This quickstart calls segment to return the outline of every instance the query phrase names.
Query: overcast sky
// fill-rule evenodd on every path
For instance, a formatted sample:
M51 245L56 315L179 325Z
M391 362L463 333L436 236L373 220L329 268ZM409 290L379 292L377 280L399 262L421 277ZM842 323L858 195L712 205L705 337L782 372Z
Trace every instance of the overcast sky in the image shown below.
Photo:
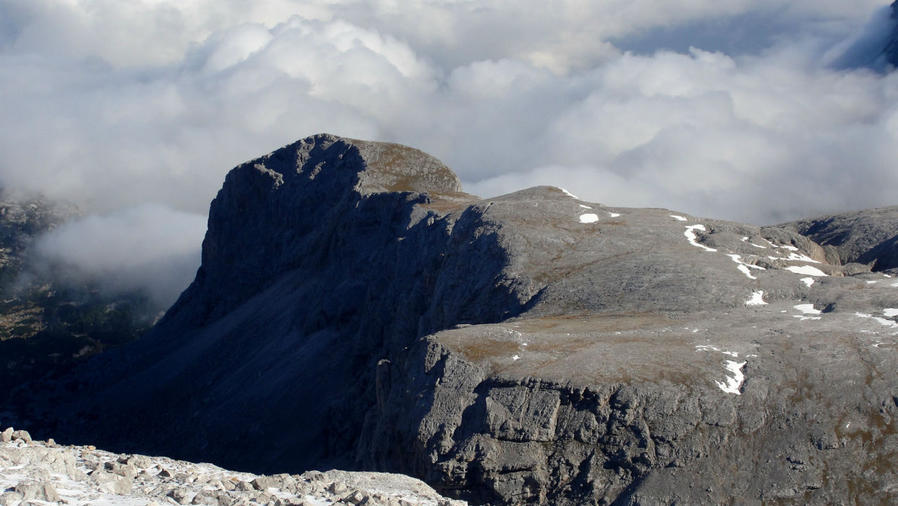
M63 252L77 250L90 234L92 244L122 243L122 235L102 232L127 224L154 237L160 251L199 248L207 207L231 166L318 131L408 144L438 156L460 175L467 191L487 197L538 184L564 186L583 198L610 205L666 207L693 214L765 224L832 211L898 204L898 73L887 73L875 60L892 25L886 0L790 0L420 1L78 0L0 0L0 185L74 201L96 217L48 243ZM97 226L97 218L117 225Z

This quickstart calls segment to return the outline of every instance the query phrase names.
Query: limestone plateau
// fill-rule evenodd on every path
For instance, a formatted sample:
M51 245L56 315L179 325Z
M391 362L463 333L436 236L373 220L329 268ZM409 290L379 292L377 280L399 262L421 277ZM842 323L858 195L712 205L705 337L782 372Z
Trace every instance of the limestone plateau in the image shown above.
M122 452L159 454L261 473L337 468L404 473L424 480L441 494L479 504L770 504L895 503L898 499L898 279L895 261L898 207L766 227L702 218L663 209L612 208L582 200L556 187L537 187L485 200L462 192L457 176L437 159L408 147L317 134L232 169L211 205L201 265L192 284L153 329L134 343L98 355L63 381L34 385L27 426L37 434Z

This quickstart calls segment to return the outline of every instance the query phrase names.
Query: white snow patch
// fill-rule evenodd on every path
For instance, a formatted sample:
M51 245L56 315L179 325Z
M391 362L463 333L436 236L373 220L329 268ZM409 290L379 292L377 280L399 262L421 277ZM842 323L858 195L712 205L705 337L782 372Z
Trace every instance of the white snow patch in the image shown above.
M786 257L782 257L768 256L768 258L775 260L794 261L798 261L812 263L821 263L805 255L793 252L792 252Z
M877 280L868 280L867 279L866 284L870 285L878 283L877 282Z
M856 312L854 316L871 319L884 326L892 328L898 328L898 323L888 319L871 315L866 313Z
M565 194L570 197L575 199L580 200L579 197L576 196L565 189L559 187L560 190Z
M889 286L894 287L898 287L898 283L893 283Z
M884 274L882 275L886 278L891 278L892 276L888 274Z
M727 254L726 256L730 257L734 262L738 264L737 268L750 279L758 279L750 273L750 269L765 270L767 269L759 266L746 263L741 260L741 255L735 254Z
M885 316L890 318L898 316L898 308L883 308L883 313Z
M705 225L700 224L687 226L684 234L691 245L698 247L706 251L715 252L718 250L703 245L697 242L697 237L695 231L696 230L706 231Z
M745 379L742 369L746 364L746 361L740 362L728 360L727 359L725 367L732 375L727 377L725 382L714 381L715 383L723 392L739 395L741 395L740 389Z
M750 306L767 305L767 302L763 300L764 290L759 290L757 291L753 291L751 298L744 303Z
M761 249L767 249L767 247L765 246L759 245L754 243L750 243L751 246Z
M797 318L802 321L811 320L820 320L821 311L814 308L813 304L799 304L792 307L804 314L801 315L793 315L794 318Z
M697 352L702 351L715 351L728 356L734 357L734 358L739 356L739 352L729 351L725 351L715 346L711 345L696 345L695 347Z
M810 288L815 282L814 278L810 277L804 277L806 278L801 278L801 282L805 284L806 286Z
M593 213L580 214L579 219L580 223L587 224L597 222L599 219L597 215Z
M592 207L582 204L579 204L579 207L587 209L592 209Z
M822 314L820 310L815 309L813 304L799 304L792 307L796 308L795 309L805 314L816 315Z
M682 216L678 215L671 214L670 217L675 219L675 220L684 222L688 221L687 218Z
M608 212L609 216L612 218L620 217L621 215L620 213Z
M789 266L784 269L797 274L809 276L827 276L827 274L820 270L812 266L805 265L803 266Z
M512 356L512 360L515 361L519 360L520 358L520 356L516 354Z
M892 328L898 328L898 323L888 319L880 317L873 317L872 319L877 322L884 326L886 326Z
M747 236L743 236L742 238L741 236L741 241L744 242L748 241L749 237Z

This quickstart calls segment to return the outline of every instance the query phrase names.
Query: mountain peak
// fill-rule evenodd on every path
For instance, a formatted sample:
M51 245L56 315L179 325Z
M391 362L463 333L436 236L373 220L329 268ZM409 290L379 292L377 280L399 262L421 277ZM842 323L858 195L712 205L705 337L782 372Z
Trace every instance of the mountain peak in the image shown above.
M461 182L454 172L438 159L417 149L394 143L359 140L326 133L322 133L301 139L264 156L241 165L236 170L249 165L273 178L277 187L293 174L305 174L309 180L332 171L339 171L332 176L339 180L346 172L356 174L352 187L362 195L386 192L410 192L439 194L461 192Z

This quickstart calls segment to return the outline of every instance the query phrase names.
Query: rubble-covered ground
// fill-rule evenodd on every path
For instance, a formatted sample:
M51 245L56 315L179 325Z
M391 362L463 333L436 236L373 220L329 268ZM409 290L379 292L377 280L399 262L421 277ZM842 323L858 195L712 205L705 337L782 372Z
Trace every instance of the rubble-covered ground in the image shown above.
M419 480L399 474L331 471L326 472L310 471L300 475L279 474L269 476L230 471L210 464L185 462L162 457L110 453L91 446L60 446L51 441L33 441L27 431L8 428L0 434L0 506L14 506L30 504L111 505L149 505L178 504L233 505L265 504L278 505L405 505L460 506L467 503L443 498L430 487Z

